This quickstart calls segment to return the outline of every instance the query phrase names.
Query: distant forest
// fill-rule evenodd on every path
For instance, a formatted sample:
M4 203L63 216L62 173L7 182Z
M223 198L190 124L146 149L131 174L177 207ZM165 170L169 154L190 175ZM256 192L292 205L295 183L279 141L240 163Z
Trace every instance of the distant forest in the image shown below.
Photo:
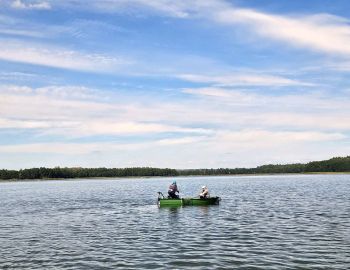
M208 169L179 169L142 167L126 168L62 168L58 167L52 168L36 168L16 170L8 170L4 169L0 170L0 179L4 180L17 179L44 179L67 178L83 178L106 177L126 177L159 176L180 176L199 175L203 176L208 175L228 175L251 174L306 173L329 172L350 172L350 156L345 157L336 157L328 160L320 161L315 161L304 164L300 163L281 165L265 165L252 168L238 168L232 169L228 168Z

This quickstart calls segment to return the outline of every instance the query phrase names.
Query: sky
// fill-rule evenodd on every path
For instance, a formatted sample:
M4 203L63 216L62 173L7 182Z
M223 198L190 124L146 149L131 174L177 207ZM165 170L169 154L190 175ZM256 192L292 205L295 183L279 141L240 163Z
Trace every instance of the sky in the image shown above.
M0 0L0 168L15 169L35 167L127 167L220 168L252 167L264 164L280 164L306 162L350 155L350 0L295 0L291 1L269 0L192 0L101 0L97 1L67 0Z

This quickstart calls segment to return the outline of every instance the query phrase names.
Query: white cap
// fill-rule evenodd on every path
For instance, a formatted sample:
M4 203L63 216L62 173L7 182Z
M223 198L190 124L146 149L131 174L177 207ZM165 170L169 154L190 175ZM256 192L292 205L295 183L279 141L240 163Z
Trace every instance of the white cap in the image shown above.
M205 189L206 187L207 186L202 186L202 189Z

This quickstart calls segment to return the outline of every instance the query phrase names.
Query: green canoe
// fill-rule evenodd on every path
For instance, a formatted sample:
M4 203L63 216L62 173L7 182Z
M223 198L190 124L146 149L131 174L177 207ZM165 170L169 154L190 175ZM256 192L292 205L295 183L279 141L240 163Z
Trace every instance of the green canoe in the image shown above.
M185 206L200 206L211 205L215 205L219 204L220 198L221 197L211 197L203 199L199 198L182 198L176 199L162 198L158 197L158 202L159 206Z

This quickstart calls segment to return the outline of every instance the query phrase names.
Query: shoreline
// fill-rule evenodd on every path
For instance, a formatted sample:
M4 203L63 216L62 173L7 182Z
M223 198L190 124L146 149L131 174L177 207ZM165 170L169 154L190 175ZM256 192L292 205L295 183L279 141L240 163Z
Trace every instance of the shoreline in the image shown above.
M114 177L93 177L71 178L51 178L29 179L0 179L0 183L9 183L26 182L61 181L75 181L98 180L108 180L119 179L117 180L126 179L138 179L159 178L176 178L199 177L229 177L252 176L265 176L288 175L346 175L350 174L350 172L308 172L306 173L271 173L249 174L229 174L207 175L189 175L167 176L136 176Z

